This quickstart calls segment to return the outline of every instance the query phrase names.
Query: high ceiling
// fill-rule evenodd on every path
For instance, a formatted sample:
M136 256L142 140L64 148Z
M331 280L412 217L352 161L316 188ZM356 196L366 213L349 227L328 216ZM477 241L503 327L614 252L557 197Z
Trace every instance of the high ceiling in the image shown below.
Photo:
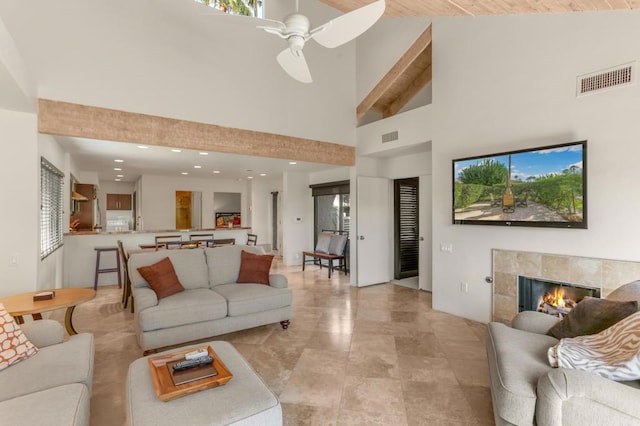
M640 9L640 0L481 0L387 0L385 16L393 17L446 16L472 16L518 14L545 13L557 13L572 12ZM372 0L319 0L326 4L344 12L350 11L372 2Z
M321 49L310 43L308 55L318 79L314 84L302 88L282 74L273 56L281 49L280 41L253 30L239 31L235 23L202 15L202 7L191 0L111 0L107 2L27 2L15 0L0 3L0 36L7 29L27 68L33 75L39 96L88 104L95 102L105 106L203 122L220 122L239 128L255 127L260 130L337 142L349 141L353 130L351 122L354 112L348 110L349 80L339 78L341 71L351 71L339 50ZM113 158L115 153L130 156L124 182L134 178L138 173L178 173L190 168L190 176L211 176L216 169L223 170L222 178L247 178L249 170L274 176L289 168L288 162L246 157L209 155L205 163L197 164L200 159L198 152L185 153L178 159L173 153L148 149L145 153L134 145L114 145L110 143L63 138L60 143L73 154L82 169L94 169L105 179L114 179ZM629 9L640 9L640 0L387 0L386 17L466 16ZM0 62L0 88L4 96L0 97L0 107L19 110L29 109L12 84L4 84L10 77ZM412 90L387 84L386 91L377 92L378 105L368 107L382 111L394 103L382 95L396 92L396 99ZM343 13L365 5L373 0L319 0ZM335 10L315 10L312 2L301 2L306 12L320 12L332 15L317 17L320 22L332 17ZM299 163L295 169L310 171L334 166ZM324 115L332 111L332 126L319 125L316 117ZM426 66L420 75L427 75L430 62L430 46L423 49L429 60L417 61ZM236 46L260 46L251 50L251 54L239 54ZM204 42L222 38L233 42L205 46ZM135 159L148 161L137 172L133 168ZM243 81L234 92L224 89L235 81ZM256 61L260 63L260 81L254 77ZM249 98L254 107L246 113L243 108ZM262 96L253 96L252 85L259 87ZM231 62L238 64L233 69L225 65ZM127 99L127 106L120 105L120 99ZM228 162L227 168L220 165L223 160ZM279 111L263 115L261 111ZM203 169L192 169L196 165L202 165Z

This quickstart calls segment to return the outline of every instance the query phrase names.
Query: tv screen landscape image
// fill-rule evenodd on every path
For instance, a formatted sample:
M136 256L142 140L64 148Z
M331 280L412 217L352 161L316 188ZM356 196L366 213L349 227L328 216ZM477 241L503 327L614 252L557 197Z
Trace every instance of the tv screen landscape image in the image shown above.
M586 140L564 144L453 160L453 224L460 224L555 227L562 228L587 228L586 211Z

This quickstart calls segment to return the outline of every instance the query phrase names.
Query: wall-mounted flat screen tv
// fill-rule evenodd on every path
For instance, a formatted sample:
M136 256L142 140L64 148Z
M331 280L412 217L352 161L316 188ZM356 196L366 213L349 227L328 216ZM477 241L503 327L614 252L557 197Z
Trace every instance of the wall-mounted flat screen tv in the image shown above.
M528 226L587 229L587 182L586 177L587 141L581 141L564 144L453 160L453 224Z

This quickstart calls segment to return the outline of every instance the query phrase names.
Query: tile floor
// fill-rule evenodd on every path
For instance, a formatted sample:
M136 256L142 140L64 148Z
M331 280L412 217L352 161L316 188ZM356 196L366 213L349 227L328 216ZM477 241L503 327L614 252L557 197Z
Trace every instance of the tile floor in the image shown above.
M274 268L288 277L293 294L293 311L290 328L284 332L278 323L214 338L232 342L281 399L285 425L341 425L364 424L399 425L491 425L493 421L484 339L485 325L431 309L431 294L391 283L357 289L350 286L348 277L339 272L329 280L325 271L311 265L304 273L298 267L285 267L276 261ZM91 413L91 425L117 425L126 423L125 379L129 363L142 354L135 341L132 314L123 310L119 302L120 292L117 287L100 287L97 298L78 307L74 314L74 324L79 331L93 332L96 338L96 352ZM62 312L56 312L53 318L62 320Z

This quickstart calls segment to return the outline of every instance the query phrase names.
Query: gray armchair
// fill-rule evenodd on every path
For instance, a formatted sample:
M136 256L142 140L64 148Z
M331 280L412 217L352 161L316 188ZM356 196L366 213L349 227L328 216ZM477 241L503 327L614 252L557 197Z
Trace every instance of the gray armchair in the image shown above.
M500 323L489 323L487 329L487 349L491 390L495 421L497 425L540 425L551 426L584 425L640 425L640 381L626 382L615 382L585 371L550 367L547 357L547 349L557 344L558 340L545 334L559 319L543 313L529 311L520 313L512 320L512 328ZM621 300L637 300L640 295L640 280L623 286L610 294L606 299Z

